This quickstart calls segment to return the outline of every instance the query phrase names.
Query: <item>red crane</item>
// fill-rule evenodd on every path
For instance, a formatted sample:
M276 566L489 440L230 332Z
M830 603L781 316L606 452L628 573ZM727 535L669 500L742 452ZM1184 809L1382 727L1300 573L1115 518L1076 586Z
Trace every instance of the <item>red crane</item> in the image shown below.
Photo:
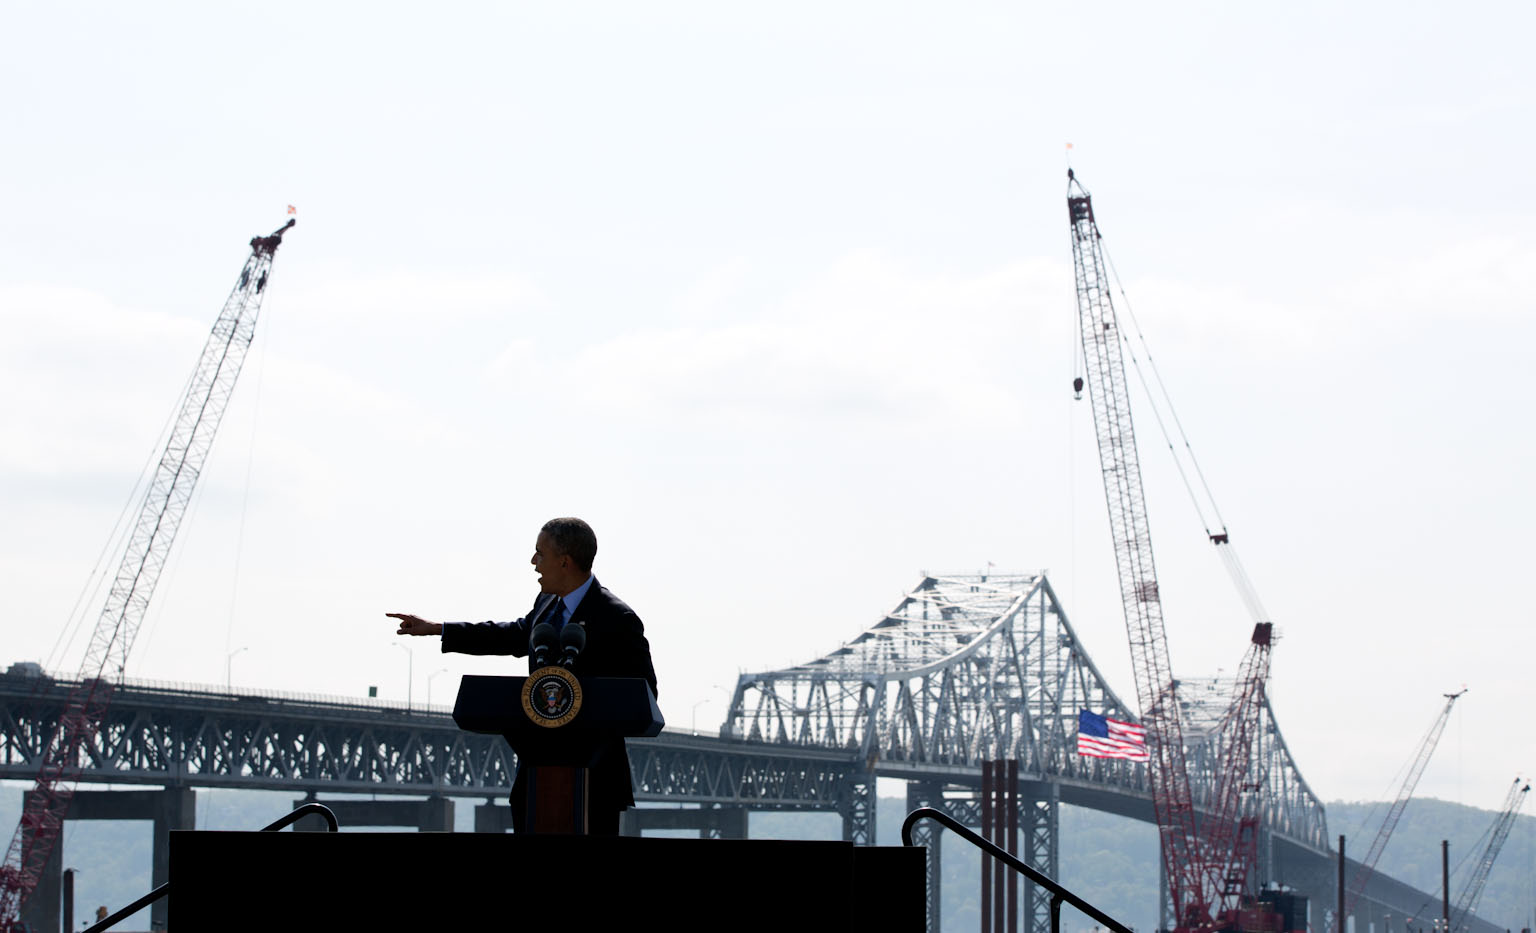
M1252 806L1259 788L1248 777L1268 673L1273 632L1231 551L1226 531L1209 536L1222 551L1256 622L1222 731L1222 755L1213 796L1203 819L1197 822L1185 754L1184 731L1169 654L1126 378L1124 337L1112 302L1109 276L1090 196L1069 169L1068 206L1071 226L1080 334L1139 703L1151 746L1149 776L1164 865L1177 930L1209 930L1232 923L1256 861L1257 808Z
M17 930L22 905L37 885L60 834L86 750L103 724L116 682L123 676L128 656L250 346L274 255L284 233L296 223L293 219L267 237L252 238L251 252L212 330L183 397L174 426L147 491L116 576L96 626L70 696L51 737L40 753L35 787L26 795L21 818L0 871L0 931Z
M1272 622L1257 622L1237 677L1233 698L1215 735L1220 738L1217 780L1204 835L1207 866L1220 897L1217 918L1231 919L1249 893L1252 870L1257 866L1261 784L1250 779L1254 746L1264 704L1273 638Z

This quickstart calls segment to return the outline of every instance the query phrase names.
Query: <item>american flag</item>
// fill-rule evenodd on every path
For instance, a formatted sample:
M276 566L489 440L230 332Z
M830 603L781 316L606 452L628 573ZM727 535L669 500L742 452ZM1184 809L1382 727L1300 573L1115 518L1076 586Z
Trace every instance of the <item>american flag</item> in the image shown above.
M1145 727L1104 717L1087 710L1080 710L1079 717L1078 755L1090 757L1125 759L1140 762L1149 761Z

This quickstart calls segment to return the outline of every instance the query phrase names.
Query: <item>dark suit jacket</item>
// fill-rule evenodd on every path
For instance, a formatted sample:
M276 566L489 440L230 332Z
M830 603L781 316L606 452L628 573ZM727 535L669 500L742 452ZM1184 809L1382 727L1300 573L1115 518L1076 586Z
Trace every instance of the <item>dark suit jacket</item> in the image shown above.
M657 681L642 623L634 611L595 580L566 623L583 625L587 635L586 646L570 670L578 677L639 677L649 681L653 694L657 693ZM443 623L442 651L481 655L528 655L530 630L546 616L556 597L542 593L527 616L514 622ZM629 765L623 739L617 738L602 751L590 772L592 806L620 809L634 805ZM514 801L521 801L524 780L520 769L511 793Z

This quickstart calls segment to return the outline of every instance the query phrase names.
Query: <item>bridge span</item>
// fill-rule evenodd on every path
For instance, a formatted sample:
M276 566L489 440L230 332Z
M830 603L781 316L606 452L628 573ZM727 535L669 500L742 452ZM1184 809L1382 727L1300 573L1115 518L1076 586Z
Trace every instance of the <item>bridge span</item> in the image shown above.
M1026 860L1059 878L1059 807L1065 803L1155 822L1145 763L1081 757L1076 752L1078 713L1082 708L1132 722L1139 718L1105 680L1075 633L1045 573L925 574L891 611L831 654L790 668L740 676L722 734L780 745L844 749L866 763L873 773L908 780L908 806L939 806L973 827L980 824L977 794L983 761L1018 760L1021 786L1018 820ZM1259 881L1287 883L1310 896L1314 928L1322 930L1323 911L1336 903L1336 871L1322 803L1304 780L1266 697L1248 774L1263 786ZM1184 678L1181 698L1194 803L1201 810L1215 794L1217 764L1225 755L1219 723L1231 697L1230 683ZM1402 921L1438 899L1383 877L1366 891L1357 910L1360 933L1392 916ZM1032 933L1049 931L1048 905L1029 890L1024 913ZM930 870L930 919L937 916L937 870Z
M1025 857L1053 878L1060 875L1059 807L1065 803L1153 822L1145 765L1076 755L1076 712L1084 708L1134 721L1136 716L1109 687L1073 631L1045 574L925 575L891 612L828 656L787 669L741 675L719 736L671 732L630 742L637 801L650 805L626 813L625 832L684 827L715 836L745 836L748 811L791 810L837 812L847 841L874 844L877 778L905 780L908 808L935 805L970 826L980 826L981 763L1004 758L1020 762L1019 824ZM125 681L115 694L108 721L83 754L82 783L163 788L150 793L81 792L70 818L153 819L156 830L155 884L162 882L168 832L193 826L194 788L285 790L309 797L339 794L384 795L384 800L343 802L344 824L452 829L455 799L474 798L476 831L507 829L505 796L516 767L515 755L500 738L458 731L446 708L404 709L394 702ZM1313 929L1322 930L1323 911L1335 903L1335 871L1322 804L1303 779L1267 703L1253 770L1267 789L1260 848L1262 880L1286 883L1311 896ZM31 780L73 683L12 672L0 677L0 779ZM1221 738L1214 726L1226 698L1218 683L1191 681L1186 716L1197 807L1211 795ZM1357 933L1383 928L1386 915L1401 920L1438 898L1379 875L1357 907ZM1049 930L1048 904L1026 887L1024 919L1031 933ZM933 864L929 884L930 929L938 930L939 866ZM61 856L33 900L47 902ZM1498 928L1478 920L1470 933L1496 933Z

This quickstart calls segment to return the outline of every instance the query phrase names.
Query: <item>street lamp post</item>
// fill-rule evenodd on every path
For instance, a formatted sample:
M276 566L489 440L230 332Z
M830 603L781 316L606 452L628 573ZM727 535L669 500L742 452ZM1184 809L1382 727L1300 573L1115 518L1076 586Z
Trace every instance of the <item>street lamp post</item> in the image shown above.
M414 654L411 648L399 642L392 642L395 646L400 648L408 654L408 679L407 702L407 710L411 711L413 707L412 698L413 682L414 678L413 671Z
M426 705L430 710L431 704L432 679L440 674L449 672L447 668L442 668L430 674L427 679L427 696Z
M693 704L691 712L691 725L690 730L692 734L697 735L696 722L696 712L699 706L712 701L713 697L707 697ZM728 701L734 697L724 686L716 684L711 687L720 691L727 696Z
M232 692L232 661L235 656L248 650L250 646L244 646L227 654L226 665L226 689Z

